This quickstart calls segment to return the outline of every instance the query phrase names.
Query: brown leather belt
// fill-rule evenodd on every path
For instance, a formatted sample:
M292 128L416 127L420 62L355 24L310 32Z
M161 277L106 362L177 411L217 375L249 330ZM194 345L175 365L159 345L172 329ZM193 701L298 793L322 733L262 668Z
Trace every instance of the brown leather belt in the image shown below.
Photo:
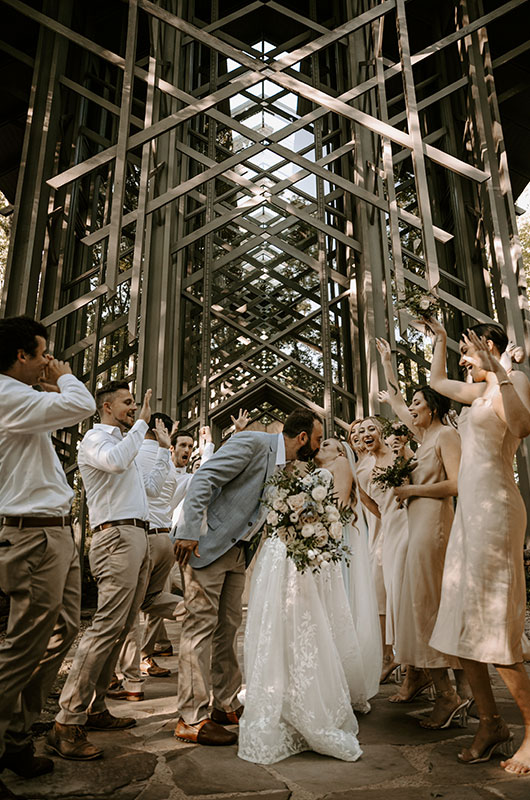
M63 527L67 527L71 525L71 516L67 515L63 517L27 516L6 516L2 518L2 524L9 527L28 528Z
M159 528L153 528L149 529L148 533L150 534L169 533L171 529L167 527L163 527Z
M93 531L96 532L113 527L126 525L140 528L147 532L148 532L149 528L149 523L146 521L134 518L130 518L128 519L120 519L112 521L105 522L98 525L93 528Z

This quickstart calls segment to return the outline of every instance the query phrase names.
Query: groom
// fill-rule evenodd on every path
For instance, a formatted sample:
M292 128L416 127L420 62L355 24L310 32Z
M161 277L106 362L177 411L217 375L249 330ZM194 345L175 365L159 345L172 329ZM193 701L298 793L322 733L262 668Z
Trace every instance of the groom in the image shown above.
M180 715L175 732L176 739L207 745L229 745L235 743L237 735L224 729L223 725L237 724L242 710L237 698L241 685L241 675L236 652L236 637L242 616L242 595L245 583L245 570L254 553L250 543L264 524L266 512L260 503L264 484L276 469L295 459L308 460L318 451L323 433L321 420L314 412L299 407L288 415L281 434L246 431L236 434L202 466L193 478L186 497L177 531L178 538L175 543L175 556L181 567L187 614L183 624L180 643L178 690L178 704ZM213 711L208 712L213 691Z

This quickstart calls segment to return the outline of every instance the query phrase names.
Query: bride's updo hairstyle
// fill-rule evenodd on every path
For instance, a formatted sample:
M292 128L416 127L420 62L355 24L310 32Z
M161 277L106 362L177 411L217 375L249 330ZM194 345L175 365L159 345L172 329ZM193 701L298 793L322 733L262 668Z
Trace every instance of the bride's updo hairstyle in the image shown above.
M450 419L449 413L451 409L450 399L440 394L428 385L421 385L414 388L414 394L418 393L418 392L422 394L432 414L433 418L436 416L443 424L447 424Z
M509 342L508 337L503 327L499 324L487 323L483 323L468 327L463 333L467 334L467 330L475 332L478 337L483 337L487 340L490 340L501 355L506 349Z

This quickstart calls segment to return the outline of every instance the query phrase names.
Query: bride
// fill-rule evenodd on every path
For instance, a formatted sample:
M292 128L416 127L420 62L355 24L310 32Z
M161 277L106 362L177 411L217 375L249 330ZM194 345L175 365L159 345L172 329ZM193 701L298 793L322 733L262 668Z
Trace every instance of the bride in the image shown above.
M315 459L319 467L332 473L337 498L354 509L353 522L344 527L344 538L351 551L349 604L340 563L320 572L298 572L292 560L287 557L285 546L278 538L266 538L257 560L252 579L245 637L246 696L244 712L240 720L239 757L255 763L271 764L303 751L311 750L347 761L356 761L362 754L357 738L358 726L353 709L365 713L371 709L367 699L377 694L381 656L377 603L368 562L367 537L355 474L354 456L349 446L335 439L326 439Z

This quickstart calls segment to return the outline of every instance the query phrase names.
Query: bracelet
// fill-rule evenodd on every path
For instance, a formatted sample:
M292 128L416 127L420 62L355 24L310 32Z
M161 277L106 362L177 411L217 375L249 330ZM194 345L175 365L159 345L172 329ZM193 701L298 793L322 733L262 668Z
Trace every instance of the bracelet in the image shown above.
M513 385L511 381L508 379L504 379L498 383L499 386L506 385Z

